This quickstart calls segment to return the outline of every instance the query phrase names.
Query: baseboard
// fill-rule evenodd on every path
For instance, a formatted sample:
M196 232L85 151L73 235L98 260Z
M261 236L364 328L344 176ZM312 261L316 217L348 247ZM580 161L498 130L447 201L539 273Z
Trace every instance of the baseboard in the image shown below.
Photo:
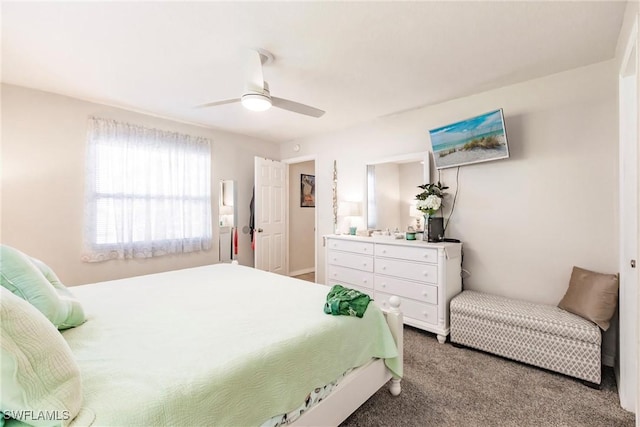
M605 354L603 353L601 357L602 364L605 366L612 367L616 366L615 365L615 357L612 355Z
M289 272L289 276L298 276L304 274L311 273L315 271L315 268L313 267L309 267L311 268L302 269L294 271Z

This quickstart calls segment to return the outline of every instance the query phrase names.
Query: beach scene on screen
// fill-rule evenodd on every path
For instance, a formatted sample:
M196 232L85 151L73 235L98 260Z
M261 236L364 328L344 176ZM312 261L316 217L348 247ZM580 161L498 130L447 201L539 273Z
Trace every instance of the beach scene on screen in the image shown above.
M503 119L500 109L429 131L436 167L441 168L505 158L509 156Z

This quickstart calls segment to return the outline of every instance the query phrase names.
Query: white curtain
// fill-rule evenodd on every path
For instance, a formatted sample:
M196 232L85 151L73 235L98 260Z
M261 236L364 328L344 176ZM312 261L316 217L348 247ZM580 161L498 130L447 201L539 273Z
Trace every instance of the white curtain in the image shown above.
M121 122L90 117L89 122L86 173L85 241L84 261L93 262L111 259L140 258L211 249L212 241L211 200L210 188L211 176L211 144L208 139L143 127Z

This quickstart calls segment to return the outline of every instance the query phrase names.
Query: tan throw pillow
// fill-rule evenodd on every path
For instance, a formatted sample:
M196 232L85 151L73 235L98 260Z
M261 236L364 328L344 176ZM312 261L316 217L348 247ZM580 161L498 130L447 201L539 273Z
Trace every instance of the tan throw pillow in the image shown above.
M595 323L602 329L606 331L609 327L611 319L615 312L618 299L618 276L615 274L604 274L591 271L574 266L573 269L568 289L558 306L567 311L576 314Z

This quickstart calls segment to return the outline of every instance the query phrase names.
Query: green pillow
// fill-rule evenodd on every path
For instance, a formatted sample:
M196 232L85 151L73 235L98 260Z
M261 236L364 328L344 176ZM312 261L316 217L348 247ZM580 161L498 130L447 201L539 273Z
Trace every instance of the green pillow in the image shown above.
M0 245L0 285L33 305L60 330L80 325L85 321L84 313L80 304L59 280L50 268L40 261L32 259L20 251L7 245Z
M59 279L53 270L43 262L35 258L31 257L30 260L35 265L54 288L56 291L63 304L69 305L68 313L66 318L61 325L58 326L58 329L65 329L81 325L86 319L83 309L79 302L68 289Z

